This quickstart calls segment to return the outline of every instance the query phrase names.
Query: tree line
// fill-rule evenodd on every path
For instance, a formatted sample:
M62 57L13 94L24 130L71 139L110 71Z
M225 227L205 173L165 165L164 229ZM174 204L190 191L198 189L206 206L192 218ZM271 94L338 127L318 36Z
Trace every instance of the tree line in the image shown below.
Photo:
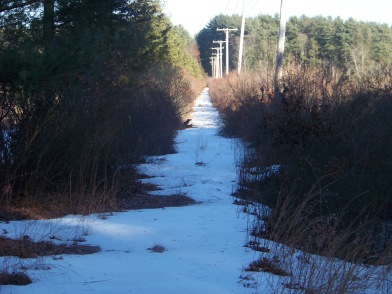
M144 156L173 150L174 137L195 96L196 81L204 75L199 63L199 54L195 42L183 27L171 25L169 18L162 12L160 0L76 0L7 0L0 3L0 175L1 201L9 203L27 200L34 202L49 195L67 195L71 202L112 193L123 173L132 173L131 165L141 160Z
M351 18L345 21L340 18L335 18L318 16L314 17L300 16L302 17L292 17L287 21L285 57L286 63L294 60L305 66L320 67L330 70L339 69L350 75L355 75L360 78L369 72L374 73L381 72L389 67L392 61L392 28L385 24L357 21ZM279 16L260 15L255 17L251 17L246 19L243 65L244 69L249 72L263 68L272 68L275 62L279 23ZM242 18L238 15L221 15L216 16L197 34L196 39L200 47L202 66L208 73L212 70L209 62L212 40L224 39L223 33L215 31L219 28L225 27L234 28L240 28ZM239 31L233 32L230 41L230 69L237 68L239 41Z

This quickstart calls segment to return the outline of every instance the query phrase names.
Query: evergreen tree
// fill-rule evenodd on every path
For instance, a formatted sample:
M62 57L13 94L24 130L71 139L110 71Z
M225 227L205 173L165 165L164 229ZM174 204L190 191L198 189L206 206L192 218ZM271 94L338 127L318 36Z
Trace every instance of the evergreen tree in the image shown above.
M187 69L197 76L202 75L198 62L193 55L185 53L191 41L183 42L184 32L177 31L163 13L158 0L52 0L30 1L1 1L0 8L0 160L0 176L12 186L15 194L24 197L48 193L54 194L79 189L80 194L111 186L120 166L130 165L144 155L171 149L171 145L185 105L191 103L192 94L180 68ZM160 142L159 146L151 143L155 136ZM173 84L182 91L173 94ZM162 75L167 85L163 85L159 80ZM0 187L6 183L0 180Z
M217 32L217 28L240 28L241 22L241 18L239 15L227 16L221 14L211 19L207 25L196 35L196 40L199 46L200 54L201 64L205 72L211 75L211 70L210 59L212 51L210 47L214 47L213 40L225 40L225 35L221 32ZM230 56L230 68L236 67L236 63L238 59L238 50L236 56ZM234 32L230 35L232 36L231 41L239 34L238 32ZM229 49L230 54L235 54L235 50ZM229 46L232 47L234 43L230 43ZM224 54L223 61L225 58Z
M382 24L358 22L351 18L345 21L339 18L334 19L330 17L310 17L291 17L287 23L287 37L285 58L288 62L293 59L307 66L322 66L327 70L341 69L349 75L355 72L357 76L362 76L367 71L378 71L392 63L391 50L392 28ZM247 19L247 29L245 40L244 59L246 63L246 70L254 70L262 65L272 69L275 63L275 54L279 16L261 15ZM212 41L217 38L216 28L220 25L224 27L239 27L241 17L219 15L212 19L208 24L197 36L197 41L200 47L201 59L203 67L206 71L210 71L209 58L211 54ZM236 64L239 43L238 34L232 34L231 45L230 67L234 68Z

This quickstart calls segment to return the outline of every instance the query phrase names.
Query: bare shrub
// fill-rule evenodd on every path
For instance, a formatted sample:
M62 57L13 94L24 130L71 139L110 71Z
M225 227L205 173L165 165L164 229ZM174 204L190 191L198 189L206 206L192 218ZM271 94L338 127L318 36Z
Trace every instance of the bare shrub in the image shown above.
M235 195L248 201L244 211L255 216L252 223L255 248L265 248L256 261L279 260L277 267L292 275L288 277L270 280L276 292L284 284L287 291L311 293L356 293L357 289L390 289L391 233L388 224L392 218L390 192L392 188L389 178L392 173L391 141L392 119L386 114L392 111L391 99L392 95L390 75L361 77L361 79L324 67L314 69L291 63L286 68L278 99L267 95L265 99L253 99L255 91L264 83L247 77L247 82L233 77L211 83L210 92L224 119L226 134L244 139L238 171L238 188ZM253 85L247 88L248 83Z
M133 165L140 162L147 155L170 153L175 151L173 143L177 131L182 125L182 120L189 112L197 95L192 89L200 88L201 84L178 68L168 64L157 64L144 71L129 71L121 64L122 60L115 58L105 64L104 69L93 74L75 76L72 80L66 80L53 88L44 87L40 90L39 85L30 92L16 93L13 107L8 115L7 125L2 121L0 143L0 202L9 205L22 205L26 207L52 207L51 203L61 203L72 211L90 213L103 208L116 208L116 196L127 184L129 191L131 186L137 184L137 177Z
M21 272L14 272L10 273L6 272L0 272L0 285L19 285L19 286L31 284L32 282L31 280L25 273Z
M251 160L254 166L266 171L271 165L280 165L284 167L278 172L255 182L255 190L263 193L261 201L274 208L281 185L286 183L295 189L294 194L298 201L311 189L315 182L328 187L329 192L322 205L322 211L328 213L347 208L344 216L349 219L359 214L365 209L367 213L385 219L392 217L388 211L390 206L389 192L392 188L388 178L392 171L391 139L390 133L392 121L387 115L392 109L391 97L392 88L382 83L377 85L371 82L360 84L356 80L336 71L329 72L322 69L314 70L291 64L286 70L279 101L273 99L268 103L252 98L258 82L246 82L239 77L234 87L231 85L233 78L218 83L213 102L220 108L224 118L225 130L229 130L235 136L245 139L255 150ZM237 98L236 92L246 97ZM248 83L254 86L246 91ZM225 91L217 90L225 86Z
M260 253L257 258L246 270L262 272L264 278L272 282L268 283L275 292L282 292L286 289L308 293L356 293L370 289L377 291L381 289L391 289L391 240L381 249L377 247L376 226L368 220L359 225L354 220L350 226L344 225L344 230L340 228L341 217L332 215L327 219L314 216L313 209L319 197L315 191L310 191L303 202L295 205L291 195L283 196L279 199L277 208L270 210L258 208L247 211L253 211L254 219L250 222L254 225L251 233L253 237L249 247Z
M260 123L260 115L262 114L263 104L268 104L271 97L271 92L267 89L271 89L271 78L262 74L252 73L241 75L233 73L223 79L217 80L210 82L210 94L213 102L219 111L224 122L223 134L243 138L249 140L253 140L258 137L257 130Z

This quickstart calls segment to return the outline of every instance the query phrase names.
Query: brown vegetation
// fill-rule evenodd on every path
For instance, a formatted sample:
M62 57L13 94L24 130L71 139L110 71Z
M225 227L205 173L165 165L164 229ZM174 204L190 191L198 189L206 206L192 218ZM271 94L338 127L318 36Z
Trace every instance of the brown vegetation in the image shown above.
M65 254L75 254L80 255L91 254L99 252L100 248L98 246L82 245L75 242L71 245L62 244L58 245L48 241L34 242L27 235L20 239L11 239L3 237L0 237L0 256L15 256L21 258L36 258L40 256L51 256Z
M104 83L91 85L90 91L68 93L66 88L63 95L72 95L73 99L80 98L76 105L57 105L39 122L31 122L31 113L21 112L14 119L18 120L16 125L18 132L3 133L0 168L0 200L3 216L11 217L13 212L35 218L57 216L67 212L84 214L113 209L126 209L134 207L140 199L138 176L132 164L140 163L146 155L170 153L175 151L173 143L177 130L182 127L182 119L188 115L196 95L193 89L199 90L202 86L199 81L189 76L185 78L181 69L166 65L156 66L152 70L140 74L131 81L125 73L108 67L108 72L103 74L112 75L117 71L119 82L115 92L106 92L112 86ZM143 196L147 205L162 206L163 204L153 205L149 196ZM131 201L132 195L136 195L136 199ZM40 128L35 130L38 123Z
M246 270L246 271L250 271L259 272L259 271L268 272L275 275L282 276L289 276L290 274L281 269L279 264L279 260L272 260L265 258L261 258L256 261L252 262Z
M52 242L46 241L35 242L31 240L29 236L25 235L20 239L11 239L0 236L0 256L15 256L21 258L35 258L43 256L56 256L64 254L70 254L83 255L96 253L100 251L100 247L96 246L78 244L76 241L71 245L63 244L58 245ZM0 285L26 285L32 283L31 279L23 272L10 272L4 267L0 272Z
M146 249L152 251L150 252L158 253L162 253L168 250L162 245L158 244L154 245L153 247L149 248Z
M252 266L278 255L278 267L293 274L285 283L288 288L297 287L318 293L345 293L357 287L362 289L374 283L379 287L390 288L392 229L390 225L392 218L391 186L392 164L392 120L390 114L392 110L392 76L388 73L363 77L350 76L335 69L330 72L326 66L316 69L295 64L286 66L278 97L273 97L268 89L272 89L272 80L267 71L238 76L234 74L221 80L210 82L210 93L224 120L223 134L243 138L244 145L239 146L239 157L238 189L234 194L244 206L244 211L253 215L252 228L252 247L270 249L260 252L261 257ZM299 261L295 249L299 249L305 257ZM363 264L371 264L379 267L364 267ZM265 244L267 239L278 243Z
M15 272L11 273L5 272L0 272L0 285L19 285L17 286L27 285L33 282L31 280L25 273L21 272Z

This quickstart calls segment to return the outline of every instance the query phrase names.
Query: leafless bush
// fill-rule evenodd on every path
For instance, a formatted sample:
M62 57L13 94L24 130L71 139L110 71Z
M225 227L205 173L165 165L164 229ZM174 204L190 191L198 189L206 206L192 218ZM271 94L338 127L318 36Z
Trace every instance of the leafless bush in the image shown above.
M161 64L143 72L133 72L125 71L119 62L113 61L107 64L105 70L92 75L75 77L72 81L66 81L54 89L35 90L30 93L17 93L18 97L14 106L7 132L2 132L0 174L3 176L0 183L0 201L10 204L21 203L29 207L60 200L67 207L82 207L86 213L93 212L95 206L115 207L116 194L124 183L120 183L124 178L129 185L137 181L132 164L138 163L147 155L175 152L173 144L176 132L181 126L182 119L189 111L196 96L191 82L179 69L167 64ZM10 159L5 160L5 155L11 155ZM4 140L5 133L9 141Z
M242 163L238 173L239 185L236 195L258 205L249 205L243 210L255 216L253 223L254 248L266 248L257 261L270 260L281 261L275 266L292 275L271 283L276 290L284 283L286 291L312 293L349 293L370 287L374 289L390 289L391 231L387 225L391 218L390 183L388 179L392 173L391 140L392 121L387 114L392 111L391 96L391 75L356 78L335 70L305 68L293 63L286 67L278 99L264 91L260 99L254 99L256 91L264 83L244 76L245 81L232 77L211 83L210 92L224 119L226 133L244 139Z
M210 93L213 103L218 109L224 122L223 134L238 137L248 140L253 140L258 137L257 130L263 110L263 104L268 104L271 97L271 88L270 79L266 76L260 74L254 73L239 75L232 73L224 79L212 81L210 84Z
M252 239L249 243L249 247L260 252L259 257L248 266L248 271L264 272L263 277L270 281L271 289L277 293L289 290L295 293L360 293L368 288L376 292L387 293L391 286L392 238L381 248L377 246L379 240L377 236L380 227L366 219L360 225L354 220L350 226L344 225L343 231L340 227L342 219L339 215L331 215L325 219L314 215L313 210L320 198L318 192L310 191L302 203L295 204L290 194L279 197L277 209L269 210L257 208L247 210L254 212Z

